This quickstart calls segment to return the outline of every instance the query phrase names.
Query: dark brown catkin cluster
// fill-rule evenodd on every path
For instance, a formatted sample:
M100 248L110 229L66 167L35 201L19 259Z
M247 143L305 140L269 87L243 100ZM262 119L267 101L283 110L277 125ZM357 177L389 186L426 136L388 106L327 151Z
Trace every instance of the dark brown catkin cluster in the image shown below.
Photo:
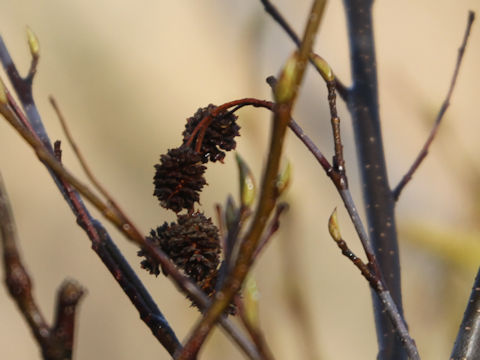
M193 151L190 147L181 147L168 150L167 154L160 155L160 164L155 165L156 171L154 177L154 194L159 200L162 207L172 210L177 213L184 209L192 210L195 202L199 202L199 194L206 182L204 175L206 168L201 162L201 156Z
M222 150L229 151L235 149L236 145L235 137L239 135L240 126L236 123L237 117L235 114L224 111L213 117L212 113L217 107L211 104L207 107L198 109L194 115L188 119L183 134L183 144L190 142L195 145L200 133L199 131L194 135L194 139L191 139L192 134L195 129L204 118L208 116L212 117L211 122L206 131L199 151L202 156L202 162L205 163L209 161L215 162L224 160L225 154Z
M155 230L151 230L147 240L165 252L175 265L194 281L209 297L213 296L218 277L221 249L218 230L211 220L202 213L194 210L194 204L200 202L200 192L207 183L204 176L207 161L223 161L226 151L230 151L236 147L235 137L239 135L239 127L236 123L237 117L232 113L223 111L213 117L212 113L217 107L210 104L207 108L199 108L193 117L188 118L183 134L183 142L180 147L168 150L166 154L160 155L160 163L155 165L154 186L154 194L158 199L162 207L174 211L177 215L177 221L169 224L166 222ZM142 267L156 276L160 274L159 264L142 249L137 254L145 259L140 262ZM227 312L233 314L236 310L232 304ZM180 214L183 210L187 210L185 214Z
M175 264L180 269L181 269L207 293L211 293L214 289L215 283L211 284L211 278L217 270L220 260L220 247L218 231L217 227L212 223L211 218L206 218L203 213L195 212L195 213L178 216L177 222L172 222L170 225L166 222L155 230L151 230L150 234L147 238L151 243L161 248ZM140 256L145 256L145 260L141 261L141 266L147 270L152 274L158 275L160 272L159 265L148 256L147 253L142 250L138 252ZM210 279L209 283L205 279Z

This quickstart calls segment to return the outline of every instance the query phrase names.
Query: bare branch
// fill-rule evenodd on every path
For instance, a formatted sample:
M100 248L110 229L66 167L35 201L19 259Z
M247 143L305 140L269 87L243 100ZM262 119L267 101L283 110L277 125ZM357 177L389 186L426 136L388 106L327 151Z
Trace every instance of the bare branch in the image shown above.
M34 101L32 89L32 84L36 70L38 59L38 39L36 44L37 50L32 49L32 31L27 32L29 42L30 50L32 56L30 69L28 75L24 78L20 75L6 47L2 37L0 35L0 60L16 92L29 121L34 130L38 135L48 151L52 152L52 146L46 132L39 113Z
M146 241L143 235L123 213L106 204L89 189L68 172L53 154L49 139L34 103L28 96L31 92L31 85L18 76L10 81L17 85L16 91L23 91L25 102L28 106L29 112L36 122L27 121L25 116L16 104L13 98L0 80L0 112L5 118L30 145L47 168L77 218L77 222L86 232L92 242L92 246L139 312L143 321L151 328L153 333L172 355L180 345L174 333L146 289L136 275L113 242L101 223L91 217L80 198L71 185L88 199L109 220L129 239L140 245L171 275L170 277L182 291L186 293L203 308L209 306L209 299L190 279L182 274L162 251ZM226 332L237 342L242 350L252 359L258 359L258 354L253 344L239 331L237 327L226 319L221 319L221 323ZM14 77L19 74L0 36L0 61L11 70L6 73ZM117 276L119 272L123 276Z
M475 19L475 13L470 10L468 17L467 24L462 43L459 49L455 67L447 94L438 113L433 126L427 139L412 165L393 191L393 197L397 202L401 193L428 154L429 149L438 131L439 127L450 104L450 100L453 93L467 44L473 23Z
M407 326L403 318L384 283L380 274L375 272L375 267L373 270L352 252L341 236L335 208L329 220L329 231L331 236L335 241L340 249L342 250L342 254L348 258L360 271L380 299L395 329L406 349L409 359L414 360L420 360L420 358L414 340L410 337Z
M288 204L281 202L276 207L276 209L272 219L269 224L253 256L254 259L256 259L262 251L279 228L280 224L280 217L284 211L288 210Z
M75 282L68 281L63 284L59 291L59 299L56 304L57 320L53 328L48 325L33 295L33 288L32 281L21 259L17 245L17 236L14 219L7 193L0 173L0 231L2 243L4 268L5 272L5 281L10 294L19 308L21 313L26 320L37 342L42 350L44 359L51 360L63 360L72 358L76 312L78 303L83 294L83 288Z
M279 24L281 28L285 31L292 41L300 48L301 40L277 8L268 0L261 0L261 2L264 6L265 11L271 16L273 20ZM335 86L339 94L343 100L346 100L348 95L348 88L337 77ZM320 75L321 74L321 70L315 62L312 57L309 58L310 62Z
M67 122L64 116L59 107L57 102L53 96L49 96L49 100L53 108L56 113L66 137L76 156L81 166L88 178L101 194L107 199L110 204L116 204L116 203L102 184L100 183L91 170L79 147L76 143L71 132L68 127ZM113 206L118 209L118 206L112 205Z
M238 295L235 299L235 304L239 310L240 320L241 318L242 323L248 332L250 336L255 343L259 351L262 360L273 360L274 357L266 341L265 337L258 324L253 324L247 316L245 307L243 302Z
M72 280L67 280L62 283L57 293L56 310L56 315L52 330L52 336L64 345L64 351L71 356L73 352L73 346L75 337L74 335L76 314L78 303L83 296L85 291L78 283Z
M235 267L228 276L221 290L216 295L215 300L205 314L203 318L195 328L189 337L183 351L179 354L178 359L184 360L194 358L213 327L240 288L247 274L252 261L252 257L257 247L269 216L274 208L276 199L275 179L278 173L284 138L291 116L291 112L297 96L297 91L302 81L306 66L325 6L325 0L315 0L312 6L300 48L287 62L275 90L275 97L276 101L274 113L273 127L266 167L262 182L258 206L250 227L241 245Z

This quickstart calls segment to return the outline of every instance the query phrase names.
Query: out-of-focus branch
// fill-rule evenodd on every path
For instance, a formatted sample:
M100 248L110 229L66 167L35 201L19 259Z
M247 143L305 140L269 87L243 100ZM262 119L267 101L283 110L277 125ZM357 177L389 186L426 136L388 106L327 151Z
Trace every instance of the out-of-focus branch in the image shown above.
M59 143L54 153L37 110L30 109L36 106L28 94L32 92L31 86L33 77L38 59L38 42L29 31L29 43L32 56L32 65L28 76L24 79L20 78L4 44L0 40L0 58L7 69L7 74L16 78L10 78L11 82L16 84L18 90L23 92L24 107L28 107L33 120L23 114L0 78L0 112L9 122L32 146L40 158L49 159L43 161L76 217L79 224L86 232L92 242L94 249L104 262L107 267L141 313L150 313L151 320L149 325L156 336L169 352L173 353L180 344L178 340L154 302L137 277L128 276L125 272L122 277L117 275L119 269L129 269L131 274L135 274L114 244L106 249L106 243L113 243L109 236L102 239L98 236L97 230L93 224L93 220L77 193L66 179L52 171L52 167L48 166L48 161L61 172L63 168L61 161ZM57 325L59 330L67 326L63 320L64 316L59 316ZM113 256L115 261L104 261ZM133 291L127 292L128 287L133 288ZM11 62L5 63L5 58ZM97 224L98 229L103 227ZM61 310L57 314L62 315Z
M56 339L65 345L65 350L72 354L74 339L75 322L76 310L78 303L84 294L84 290L75 282L71 280L67 280L62 283L57 293L56 308L56 313L52 334Z
M405 344L410 347L409 353L417 353L415 345L408 332L405 321L398 309L385 285L372 245L361 220L349 189L346 174L345 164L343 158L343 147L340 132L340 120L338 116L335 104L335 90L333 73L329 70L329 66L322 58L316 59L323 64L321 69L328 70L323 74L330 74L329 76L325 76L329 93L328 97L331 116L331 120L334 142L334 150L333 165L330 165L316 145L309 138L295 121L292 118L289 126L322 166L327 174L330 178L337 189L342 199L352 221L363 246L369 263L369 267L365 264L350 251L343 240L336 243L345 251L343 253L352 260L352 255L355 259L355 264L369 281L379 297L381 302L385 304L388 309L390 318L394 324L395 329L402 337L406 339ZM272 88L276 83L276 78L270 77L266 80Z
M342 254L348 258L360 271L361 273L369 283L372 289L375 291L383 305L385 311L390 319L392 324L405 347L405 348L410 360L421 360L414 340L410 337L406 323L399 311L388 290L385 286L382 278L374 272L373 273L367 264L366 264L351 251L347 244L341 236L335 208L329 220L329 231L331 236L335 241L340 249L342 250Z
M475 19L475 13L470 10L468 17L467 24L462 43L459 49L455 67L447 94L438 113L433 126L427 139L412 165L393 191L394 201L398 201L401 193L428 154L429 149L438 131L439 127L450 104L450 100L453 93L466 48L473 23Z
M456 340L454 346L450 359L452 360L475 359L480 353L480 267L479 267L472 289L472 290Z
M26 94L22 103L28 110L26 117L16 104L0 78L0 112L6 119L30 145L47 168L71 209L77 218L77 222L86 232L92 242L92 246L139 312L143 321L151 328L152 332L164 346L170 354L174 353L180 345L173 331L153 300L110 237L100 222L91 217L76 190L82 194L131 240L137 243L149 253L170 275L178 287L203 308L207 307L209 303L208 297L187 277L183 275L163 252L154 245L146 241L139 231L122 211L116 211L115 207L107 205L88 188L67 171L54 155L49 139L33 100L27 95L32 93L31 85L31 77L22 80L0 36L0 60L6 69L12 83L16 84L16 92L20 91ZM235 325L226 319L220 321L227 333L251 359L258 359L258 354L254 346L238 329ZM38 56L38 41L30 44L30 37L29 42L32 56ZM117 276L120 272L123 276Z
M256 250L253 256L254 259L256 259L262 251L279 228L280 224L280 217L284 211L288 210L288 204L282 202L277 205L274 215L272 219L269 224L267 229L262 237Z
M299 344L299 353L296 358L308 360L320 360L326 358L322 353L323 346L322 340L315 331L315 326L318 322L309 309L307 297L309 290L307 285L299 280L305 278L305 260L302 253L303 249L298 238L294 226L290 227L286 224L282 229L283 236L279 239L280 261L280 270L277 276L282 280L282 301L286 303L288 311L298 330L298 335L295 337ZM290 221L295 222L295 212L290 219ZM309 266L307 271L312 271ZM282 319L285 315L281 313Z
M0 173L0 228L6 284L11 296L19 308L21 313L26 320L32 332L42 351L43 359L54 360L60 360L71 359L74 345L74 335L77 306L84 292L83 288L75 282L68 280L63 283L58 292L56 307L57 318L52 328L48 325L34 298L32 281L21 259L17 245L17 236L14 219L3 180Z
M271 16L273 20L279 24L281 28L285 31L292 41L300 48L301 40L293 29L277 8L268 0L261 0L261 4L262 3L266 12ZM336 89L339 94L341 98L345 100L347 96L348 90L340 79L336 78L336 84L335 82ZM313 54L310 58L310 62L320 75L322 72L318 65L314 60Z
M378 266L377 261L374 254L373 247L368 236L350 192L346 176L345 169L339 168L338 160L336 166L330 164L316 144L311 140L298 123L292 118L290 121L289 126L292 131L314 157L324 170L326 174L332 181L339 193L347 210L361 242L367 257L374 268ZM341 153L343 146L341 140L339 128L339 120L337 116L333 117L332 115L332 119L335 153L335 157L339 157L343 160L343 156ZM275 77L271 76L267 79L267 83L273 88L276 83ZM331 112L336 115L336 110L332 110L332 104L330 104ZM327 80L327 88L332 89L330 79L330 87ZM338 124L334 119L338 119ZM335 158L333 162L335 164Z
M300 48L287 62L275 90L275 103L273 126L267 162L262 181L258 206L250 227L240 247L239 253L235 266L227 278L222 288L216 295L215 300L190 335L183 350L177 358L182 360L195 358L200 348L214 325L222 315L229 304L242 285L252 263L252 258L260 240L266 224L271 213L275 206L276 198L276 180L278 173L284 138L291 117L291 113L296 100L313 44L325 7L325 0L315 0L312 6Z
M66 137L78 160L82 168L90 181L115 209L120 209L112 197L106 189L97 179L91 170L79 147L75 141L71 132L68 127L67 122L57 103L57 102L53 96L49 96L49 100L53 108L56 113Z
M265 339L264 333L263 333L258 324L252 321L247 314L247 311L245 307L244 301L238 295L235 299L235 303L238 309L240 318L244 326L248 332L250 336L255 343L258 349L262 360L274 360L274 357Z
M26 77L24 78L20 75L7 49L2 37L0 35L0 60L11 82L34 131L39 135L41 141L45 146L48 151L52 151L52 147L34 100L33 96L32 85L36 71L39 59L39 42L33 31L27 28L27 37L31 58L31 63L29 71Z

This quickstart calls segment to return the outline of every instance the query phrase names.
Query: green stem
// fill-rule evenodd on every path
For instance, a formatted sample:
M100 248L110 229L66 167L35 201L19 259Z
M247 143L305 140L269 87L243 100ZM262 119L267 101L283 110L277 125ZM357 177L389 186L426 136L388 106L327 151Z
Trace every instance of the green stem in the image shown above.
M258 207L249 230L241 246L235 266L227 278L222 290L218 292L213 303L199 323L195 327L183 349L177 358L183 360L195 358L200 348L212 329L235 295L239 291L252 263L252 259L270 215L275 205L277 195L276 190L276 183L286 130L290 121L291 112L297 96L299 87L302 81L307 63L325 6L326 0L316 0L311 9L300 50L292 56L287 63L280 78L275 90L276 103L274 109L274 118L267 163L263 178Z

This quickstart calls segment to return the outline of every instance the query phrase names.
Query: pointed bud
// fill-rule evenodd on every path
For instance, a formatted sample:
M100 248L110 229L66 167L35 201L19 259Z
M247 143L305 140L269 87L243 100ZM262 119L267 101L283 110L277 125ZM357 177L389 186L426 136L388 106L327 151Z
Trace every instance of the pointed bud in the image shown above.
M298 58L298 54L296 51L287 61L280 75L274 91L275 101L278 103L286 103L295 97L297 90L297 78L299 73L298 68L299 63Z
M329 220L328 226L331 237L337 242L341 241L342 239L340 232L339 225L338 227L337 209L335 208L330 217Z
M287 160L286 164L283 170L278 176L276 184L278 195L281 195L288 187L290 183L291 177L291 165L290 161Z
M331 68L327 62L321 57L319 55L313 54L312 57L313 61L316 66L320 71L321 75L326 82L329 82L335 80L335 78Z
M258 328L259 324L259 317L258 304L260 296L255 279L254 279L253 275L249 274L245 282L245 286L243 296L244 305L245 311L245 315L248 320L250 324L256 328Z
M27 34L27 38L30 51L31 54L33 58L38 58L39 56L39 42L37 37L32 30L28 27L26 29Z
M246 162L244 161L238 153L236 153L236 159L239 171L240 193L241 204L244 206L249 207L252 205L255 199L256 192L256 188L254 178L252 173Z
M230 195L229 194L225 207L225 222L227 230L228 231L232 229L235 225L236 222L238 221L237 216L238 210L236 206L235 202L232 196Z

